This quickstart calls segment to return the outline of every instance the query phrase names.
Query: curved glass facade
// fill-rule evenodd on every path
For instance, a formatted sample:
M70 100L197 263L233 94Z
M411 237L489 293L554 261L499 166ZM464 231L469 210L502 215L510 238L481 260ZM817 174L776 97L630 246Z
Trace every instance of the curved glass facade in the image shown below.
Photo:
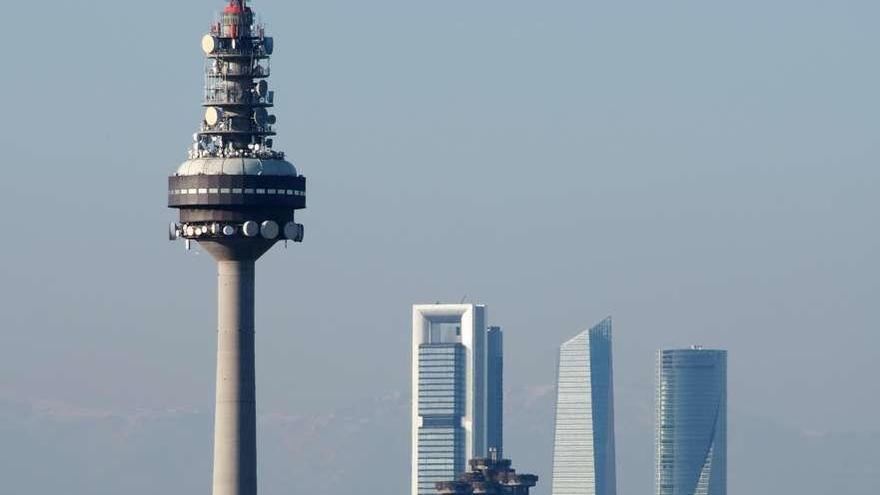
M709 350L696 347L690 349L662 350L658 354L657 377L656 436L656 495L726 495L726 448L727 411L726 370L727 352L722 350Z
M611 322L610 318L579 334L562 345L559 356L552 489L552 495L616 495L612 359Z

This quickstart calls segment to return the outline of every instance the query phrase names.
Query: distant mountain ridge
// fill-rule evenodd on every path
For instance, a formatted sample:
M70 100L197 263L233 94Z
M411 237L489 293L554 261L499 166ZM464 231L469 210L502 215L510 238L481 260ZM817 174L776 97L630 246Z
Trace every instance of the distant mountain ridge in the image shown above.
M0 476L11 493L40 493L61 492L71 495L151 495L157 493L209 493L212 419L210 411L175 409L126 413L79 408L46 401L22 400L0 396ZM395 392L339 410L309 416L268 411L258 418L261 493L320 493L324 495L343 495L358 491L406 495L409 487L409 398L403 393ZM770 421L731 414L730 439L730 493L822 495L876 495L880 491L880 433L826 434L789 430ZM509 390L505 428L507 453L513 458L517 470L542 476L535 494L549 495L554 388L545 386ZM631 403L625 390L618 400L619 494L632 494L652 492L653 436L650 412L644 403Z

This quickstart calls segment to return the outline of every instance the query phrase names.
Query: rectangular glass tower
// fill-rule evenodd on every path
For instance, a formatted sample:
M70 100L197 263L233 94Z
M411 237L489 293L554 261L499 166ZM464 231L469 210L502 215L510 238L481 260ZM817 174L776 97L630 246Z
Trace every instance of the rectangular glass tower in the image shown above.
M419 348L418 380L419 384L418 409L423 422L418 431L418 444L419 450L418 473L421 483L432 483L452 479L465 468L464 460L465 450L465 433L458 420L465 413L465 347L458 343L429 342L421 344Z
M612 323L609 317L590 329L579 334L562 345L559 354L552 489L552 495L616 495L616 489L612 356Z
M496 452L500 459L503 453L503 333L500 327L494 326L488 328L487 335L487 453Z
M709 350L696 346L689 349L663 350L658 352L657 376L656 445L656 495L726 495L726 467L727 405L726 372L727 352L722 350Z
M501 392L502 334L500 328L487 329L485 306L470 304L433 304L413 306L412 393L412 495L435 495L437 482L452 481L466 470L468 458L486 457L489 447L501 450Z

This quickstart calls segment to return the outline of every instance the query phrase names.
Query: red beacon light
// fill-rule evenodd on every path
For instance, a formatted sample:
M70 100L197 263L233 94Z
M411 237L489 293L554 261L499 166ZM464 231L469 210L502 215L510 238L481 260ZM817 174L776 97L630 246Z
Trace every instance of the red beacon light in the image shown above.
M251 11L245 4L245 0L231 0L229 5L224 9L224 13L229 14L240 14L246 11Z
M252 11L246 4L246 0L230 0L230 2L224 9L221 20L220 32L223 37L237 38L248 33L253 20L253 15Z

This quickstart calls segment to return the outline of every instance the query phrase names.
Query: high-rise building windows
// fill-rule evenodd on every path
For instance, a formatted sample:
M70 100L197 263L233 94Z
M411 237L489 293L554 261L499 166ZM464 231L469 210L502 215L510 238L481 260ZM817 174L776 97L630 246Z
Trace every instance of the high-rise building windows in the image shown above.
M726 495L726 428L727 404L726 381L726 351L704 349L696 346L689 349L662 350L658 353L657 374L656 447L656 495Z
M552 495L616 495L616 473L614 427L611 321L609 317L590 329L579 334L562 345L559 352L552 491Z
M501 328L486 329L485 306L468 304L438 305L417 305L413 307L413 334L412 495L434 495L436 482L453 481L465 470L467 459L485 456L489 446L501 450L501 367L502 357Z

